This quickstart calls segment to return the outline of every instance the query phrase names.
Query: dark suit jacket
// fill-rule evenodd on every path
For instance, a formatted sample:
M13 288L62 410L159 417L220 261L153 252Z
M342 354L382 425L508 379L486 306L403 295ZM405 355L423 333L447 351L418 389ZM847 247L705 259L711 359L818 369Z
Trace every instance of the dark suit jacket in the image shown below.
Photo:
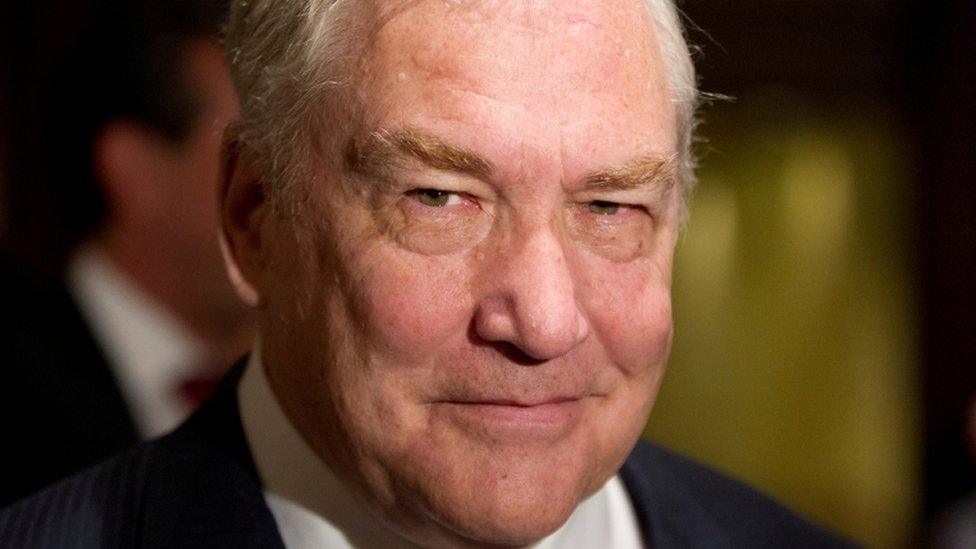
M138 435L110 368L74 302L60 281L26 275L0 259L0 347L4 356L0 366L0 435L4 449L0 454L0 508L58 480L101 461L136 442Z
M213 398L173 434L144 444L0 512L0 547L142 547L271 548L283 546L273 516L265 503L260 482L251 459L238 414L236 387L244 368L238 367L230 374ZM685 547L843 547L847 544L819 530L754 491L642 440L620 471L637 511L646 538L654 548Z

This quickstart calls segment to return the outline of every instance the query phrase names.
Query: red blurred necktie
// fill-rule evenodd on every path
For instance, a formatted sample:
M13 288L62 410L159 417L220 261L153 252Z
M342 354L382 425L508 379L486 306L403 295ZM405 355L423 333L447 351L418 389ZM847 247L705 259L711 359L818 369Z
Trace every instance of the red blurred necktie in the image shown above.
M180 381L177 387L177 392L179 396L183 401L188 403L194 408L198 407L208 400L214 392L223 376L224 372L222 369L210 368L205 368L195 375L186 377Z

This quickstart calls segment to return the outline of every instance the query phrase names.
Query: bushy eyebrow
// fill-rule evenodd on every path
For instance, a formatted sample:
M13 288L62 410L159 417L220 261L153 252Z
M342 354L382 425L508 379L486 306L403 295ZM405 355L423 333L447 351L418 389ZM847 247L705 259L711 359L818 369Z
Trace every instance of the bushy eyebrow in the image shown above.
M493 163L476 153L448 143L438 137L413 128L396 130L383 130L371 132L364 137L350 139L346 149L345 157L346 169L360 174L388 176L393 170L408 168L406 161L412 159L435 169L456 172L487 180L493 171ZM613 191L650 188L665 197L676 184L675 157L643 156L623 165L589 173L582 179L584 191Z
M345 159L347 169L362 174L388 173L392 169L406 167L403 160L411 158L435 169L462 173L483 179L489 178L493 170L491 162L472 151L446 143L439 138L411 128L394 131L375 131L362 138L352 138L347 147Z
M647 188L652 189L664 195L670 192L676 183L676 161L675 157L664 158L656 156L644 156L636 159L620 167L592 172L583 178L583 190L592 191L614 191Z

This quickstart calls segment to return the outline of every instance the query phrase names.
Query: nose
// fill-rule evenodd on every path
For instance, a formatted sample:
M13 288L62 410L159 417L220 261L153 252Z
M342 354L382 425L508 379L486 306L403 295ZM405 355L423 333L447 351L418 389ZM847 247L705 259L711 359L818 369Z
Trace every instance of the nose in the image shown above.
M587 319L577 302L572 268L557 235L549 231L540 230L527 240L499 251L496 256L489 289L479 303L475 313L474 326L476 334L485 341L511 344L533 359L543 361L556 358L567 353L587 338L589 331Z

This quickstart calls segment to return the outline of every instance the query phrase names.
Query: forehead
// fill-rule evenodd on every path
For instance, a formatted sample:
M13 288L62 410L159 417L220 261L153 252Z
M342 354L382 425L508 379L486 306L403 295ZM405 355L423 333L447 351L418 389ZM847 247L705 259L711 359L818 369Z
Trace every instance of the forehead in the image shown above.
M508 151L528 143L595 148L612 138L616 150L651 149L637 152L668 154L674 149L675 115L668 96L666 76L651 18L642 0L563 0L523 2L493 1L422 1L378 4L372 38L360 66L358 94L363 109L379 125L405 125L452 132L463 126L471 133L462 144L480 149L509 145Z
M406 62L442 78L477 79L485 77L519 83L532 74L555 77L552 84L602 90L601 80L625 76L636 77L639 72L653 71L647 64L656 46L651 22L645 6L640 0L607 0L592 2L571 0L519 2L451 1L421 1L399 5L384 4L378 9L372 58L396 64ZM647 84L646 75L640 81ZM639 85L635 77L632 84Z

